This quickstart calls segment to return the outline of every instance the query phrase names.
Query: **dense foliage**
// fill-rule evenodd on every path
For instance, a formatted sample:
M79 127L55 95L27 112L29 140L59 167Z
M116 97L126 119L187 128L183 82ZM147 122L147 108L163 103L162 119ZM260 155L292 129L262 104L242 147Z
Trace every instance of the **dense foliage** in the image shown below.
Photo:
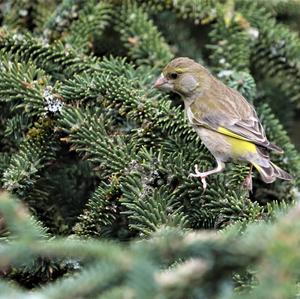
M227 0L137 1L57 0L5 0L0 3L1 16L0 43L0 186L4 191L0 196L0 298L220 298L291 298L295 298L298 291L300 256L298 252L300 226L298 204L285 216L279 210L285 211L299 199L300 157L287 133L294 125L300 105L300 40L296 31L300 9L299 1ZM254 188L251 194L241 184L250 169L248 165L229 163L224 173L208 177L208 189L204 193L199 180L187 177L197 163L202 171L212 168L215 162L185 118L181 101L174 94L164 94L151 87L163 66L176 56L189 56L203 64L228 85L240 91L256 108L270 141L285 149L284 155L271 154L272 160L296 178L289 182L279 181L267 186L254 173Z

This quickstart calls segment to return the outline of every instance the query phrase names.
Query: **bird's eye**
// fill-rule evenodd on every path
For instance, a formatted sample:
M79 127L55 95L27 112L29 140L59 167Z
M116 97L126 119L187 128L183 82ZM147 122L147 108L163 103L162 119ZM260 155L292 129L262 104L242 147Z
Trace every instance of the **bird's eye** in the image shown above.
M172 79L176 79L178 76L178 74L176 73L170 73L170 78Z

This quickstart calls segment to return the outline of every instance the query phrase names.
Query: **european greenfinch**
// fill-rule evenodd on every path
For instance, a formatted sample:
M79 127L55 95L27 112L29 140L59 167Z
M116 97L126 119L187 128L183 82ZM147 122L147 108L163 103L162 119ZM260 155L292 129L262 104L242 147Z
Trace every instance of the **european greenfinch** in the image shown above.
M191 59L185 57L181 57L173 60L165 67L153 86L159 89L167 91L171 91L179 94L184 102L186 116L204 144L216 159L217 167L211 170L204 172L199 171L197 165L195 165L195 173L190 174L191 177L197 177L201 179L204 191L207 188L206 177L212 174L220 172L225 169L225 162L231 159L250 163L250 171L244 182L245 186L250 190L252 189L252 165L256 168L260 174L263 181L267 183L272 183L278 178L285 180L291 180L292 176L270 161L268 151L272 150L279 153L283 153L282 149L268 141L265 134L264 129L258 118L257 114L254 108L238 91L226 86L225 84L216 78L203 66Z

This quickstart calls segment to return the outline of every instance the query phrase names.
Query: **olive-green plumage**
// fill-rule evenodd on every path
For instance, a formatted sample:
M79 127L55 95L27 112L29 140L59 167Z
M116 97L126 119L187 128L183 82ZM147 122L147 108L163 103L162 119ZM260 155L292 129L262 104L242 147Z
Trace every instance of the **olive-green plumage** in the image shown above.
M218 165L215 169L200 174L196 166L196 174L191 174L191 176L200 177L205 189L206 185L205 177L209 175L223 170L225 166L225 162L231 159L250 162L259 172L264 182L271 183L277 178L288 180L293 179L290 175L271 162L268 154L268 150L273 150L280 153L284 152L279 147L269 142L266 137L264 130L258 118L255 110L239 92L227 86L216 78L205 68L191 59L185 57L181 57L173 60L164 68L161 75L156 82L154 86L162 90L172 91L180 95L184 101L186 114L188 119L205 145L214 156ZM250 190L251 188L251 171L246 181Z

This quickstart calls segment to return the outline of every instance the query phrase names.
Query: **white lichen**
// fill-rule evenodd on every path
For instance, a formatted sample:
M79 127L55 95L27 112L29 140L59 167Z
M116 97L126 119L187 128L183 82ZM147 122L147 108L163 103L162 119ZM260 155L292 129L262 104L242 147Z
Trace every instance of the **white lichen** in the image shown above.
M43 97L45 106L44 107L47 112L51 112L53 113L60 112L63 107L64 104L59 96L56 95L52 93L53 89L52 86L46 86L44 90Z

